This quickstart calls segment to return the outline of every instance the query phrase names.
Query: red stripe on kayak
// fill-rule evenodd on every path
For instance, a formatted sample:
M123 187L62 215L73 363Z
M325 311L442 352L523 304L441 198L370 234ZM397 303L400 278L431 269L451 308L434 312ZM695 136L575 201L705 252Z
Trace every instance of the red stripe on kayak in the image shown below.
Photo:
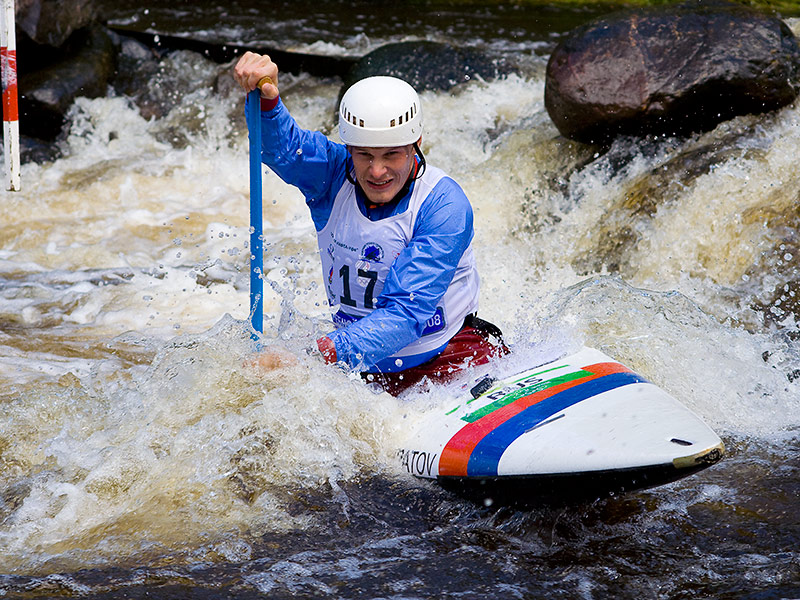
M3 121L18 121L17 63L16 50L10 50L6 47L0 47L0 62L2 66L2 75L3 89L2 93L3 111Z
M613 373L632 372L626 367L616 362L603 362L581 368L593 374L592 375L566 382L520 398L509 404L499 408L476 421L466 425L455 434L446 445L441 454L439 465L439 476L467 476L467 468L471 454L480 441L498 426L529 407L566 390Z

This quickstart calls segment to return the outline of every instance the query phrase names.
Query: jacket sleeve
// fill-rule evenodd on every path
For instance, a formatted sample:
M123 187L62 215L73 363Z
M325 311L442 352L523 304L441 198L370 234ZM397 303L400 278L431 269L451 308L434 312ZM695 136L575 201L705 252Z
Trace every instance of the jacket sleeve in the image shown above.
M335 345L338 360L361 370L374 370L378 363L419 338L423 331L427 320L434 316L437 306L452 281L459 263L473 237L473 215L471 206L463 191L454 180L446 177L438 182L421 206L410 243L398 256L389 271L382 291L376 302L376 309L364 318L329 334Z
M303 194L309 207L317 231L321 230L327 222L336 193L341 186L345 177L349 156L345 146L333 142L320 132L301 129L280 99L276 106L270 110L261 112L261 148L261 160L285 182L297 187Z

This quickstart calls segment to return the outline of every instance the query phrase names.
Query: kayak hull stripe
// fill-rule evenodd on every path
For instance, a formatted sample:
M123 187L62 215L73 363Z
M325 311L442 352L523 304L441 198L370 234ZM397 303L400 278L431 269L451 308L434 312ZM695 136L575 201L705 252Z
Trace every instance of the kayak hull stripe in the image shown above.
M509 445L532 428L564 409L590 397L623 386L647 381L619 363L607 362L583 367L583 371L588 372L587 376L560 384L522 397L466 425L453 436L442 451L439 464L439 476L496 476L500 458Z
M570 389L528 408L492 431L477 444L470 457L467 471L469 476L497 476L499 460L510 444L526 432L558 412L585 399L615 388L635 383L646 382L642 377L632 373L616 373L599 378Z

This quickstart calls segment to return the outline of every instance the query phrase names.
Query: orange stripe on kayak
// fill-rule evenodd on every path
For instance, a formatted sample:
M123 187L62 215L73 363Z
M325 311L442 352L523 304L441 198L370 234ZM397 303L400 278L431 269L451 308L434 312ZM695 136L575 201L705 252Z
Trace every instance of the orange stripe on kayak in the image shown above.
M440 457L439 468L439 476L467 476L467 468L471 454L480 441L488 434L504 422L531 406L571 388L613 373L632 372L626 367L616 362L603 362L581 368L593 374L592 375L566 382L520 398L509 404L499 408L474 422L467 424L454 435L446 445Z

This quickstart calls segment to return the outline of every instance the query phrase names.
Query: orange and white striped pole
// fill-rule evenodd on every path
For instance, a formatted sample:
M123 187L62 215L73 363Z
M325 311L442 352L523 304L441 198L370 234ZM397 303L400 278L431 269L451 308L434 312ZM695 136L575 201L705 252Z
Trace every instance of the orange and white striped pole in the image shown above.
M0 67L2 71L2 103L4 146L5 160L7 179L7 189L13 191L20 191L20 154L17 73L16 41L15 30L15 0L3 0L2 10L0 14Z

